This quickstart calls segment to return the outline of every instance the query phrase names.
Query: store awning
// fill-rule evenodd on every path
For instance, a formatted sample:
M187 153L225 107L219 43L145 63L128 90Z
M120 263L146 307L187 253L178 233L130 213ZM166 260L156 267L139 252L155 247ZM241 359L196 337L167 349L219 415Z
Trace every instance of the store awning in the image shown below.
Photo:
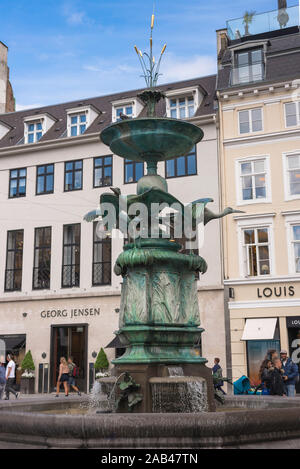
M122 345L118 336L117 336L104 348L125 348L123 344Z
M277 318L265 318L263 319L246 319L246 323L244 328L243 335L241 340L274 340L275 331L277 323Z

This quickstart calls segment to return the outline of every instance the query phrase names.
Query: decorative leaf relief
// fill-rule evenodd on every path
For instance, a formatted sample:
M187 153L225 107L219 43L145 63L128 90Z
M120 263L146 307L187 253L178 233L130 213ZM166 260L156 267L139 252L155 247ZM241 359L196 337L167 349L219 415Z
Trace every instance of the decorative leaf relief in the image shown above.
M126 289L126 293L124 309L124 324L143 324L147 323L147 312L146 289L146 275L138 273L129 273L127 276Z
M180 279L179 275L165 272L154 274L152 284L152 313L154 322L160 324L164 323L175 324L180 321Z
M189 324L200 325L200 315L198 302L197 291L197 285L193 274L185 274L187 275L182 275L181 280L181 287L182 297L181 304L182 316L185 321Z

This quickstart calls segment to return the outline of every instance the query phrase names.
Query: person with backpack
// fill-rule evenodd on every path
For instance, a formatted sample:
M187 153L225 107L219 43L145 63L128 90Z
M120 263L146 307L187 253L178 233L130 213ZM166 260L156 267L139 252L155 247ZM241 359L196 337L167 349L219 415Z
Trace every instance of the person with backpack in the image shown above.
M292 358L288 358L286 350L281 350L280 355L280 357L284 371L284 379L285 383L286 393L288 397L295 397L295 386L298 381L299 381L299 373L298 366L290 359Z
M224 384L222 372L222 369L220 365L220 360L219 358L215 358L214 361L214 366L212 369L214 385L215 390L221 391L220 392L224 395L226 395L225 391L221 388Z
M2 400L6 384L6 376L4 364L4 358L0 358L0 400Z
M79 376L79 369L77 365L73 362L73 357L69 355L68 359L69 375L69 379L68 384L69 388L71 387L76 391L79 396L81 396L81 393L76 385L76 378L80 377Z

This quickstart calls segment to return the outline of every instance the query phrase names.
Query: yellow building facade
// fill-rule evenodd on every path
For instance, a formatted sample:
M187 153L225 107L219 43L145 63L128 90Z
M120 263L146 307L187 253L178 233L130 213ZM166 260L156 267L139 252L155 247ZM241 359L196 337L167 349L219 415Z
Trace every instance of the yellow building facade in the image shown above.
M234 380L246 374L254 385L259 383L259 365L269 349L285 349L296 358L300 344L300 58L297 49L300 45L299 29L290 27L283 34L281 30L244 37L229 37L228 30L218 31L219 57L218 98L219 114L220 169L222 184L222 204L243 211L223 220L224 265L225 285L228 290L230 327L231 372Z

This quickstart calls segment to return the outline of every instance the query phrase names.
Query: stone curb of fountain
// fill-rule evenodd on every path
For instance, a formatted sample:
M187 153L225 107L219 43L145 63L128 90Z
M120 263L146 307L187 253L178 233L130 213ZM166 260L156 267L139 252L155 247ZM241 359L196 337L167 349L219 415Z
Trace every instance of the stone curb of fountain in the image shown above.
M258 405L265 403L269 408L250 409L231 412L192 414L118 414L90 416L68 415L39 414L40 406L46 404L45 399L36 400L36 405L23 402L23 412L21 400L9 404L9 410L1 404L0 419L0 437L1 445L16 445L20 442L28 447L45 448L183 448L241 448L249 446L259 448L272 446L277 447L300 447L300 399L247 396L236 396L237 407L248 404L254 405L254 399ZM57 410L57 400L53 404L48 400L47 405ZM81 399L71 398L74 404ZM228 404L234 399L228 398ZM66 402L61 399L61 406ZM31 411L25 412L24 408ZM280 404L281 408L276 407Z

